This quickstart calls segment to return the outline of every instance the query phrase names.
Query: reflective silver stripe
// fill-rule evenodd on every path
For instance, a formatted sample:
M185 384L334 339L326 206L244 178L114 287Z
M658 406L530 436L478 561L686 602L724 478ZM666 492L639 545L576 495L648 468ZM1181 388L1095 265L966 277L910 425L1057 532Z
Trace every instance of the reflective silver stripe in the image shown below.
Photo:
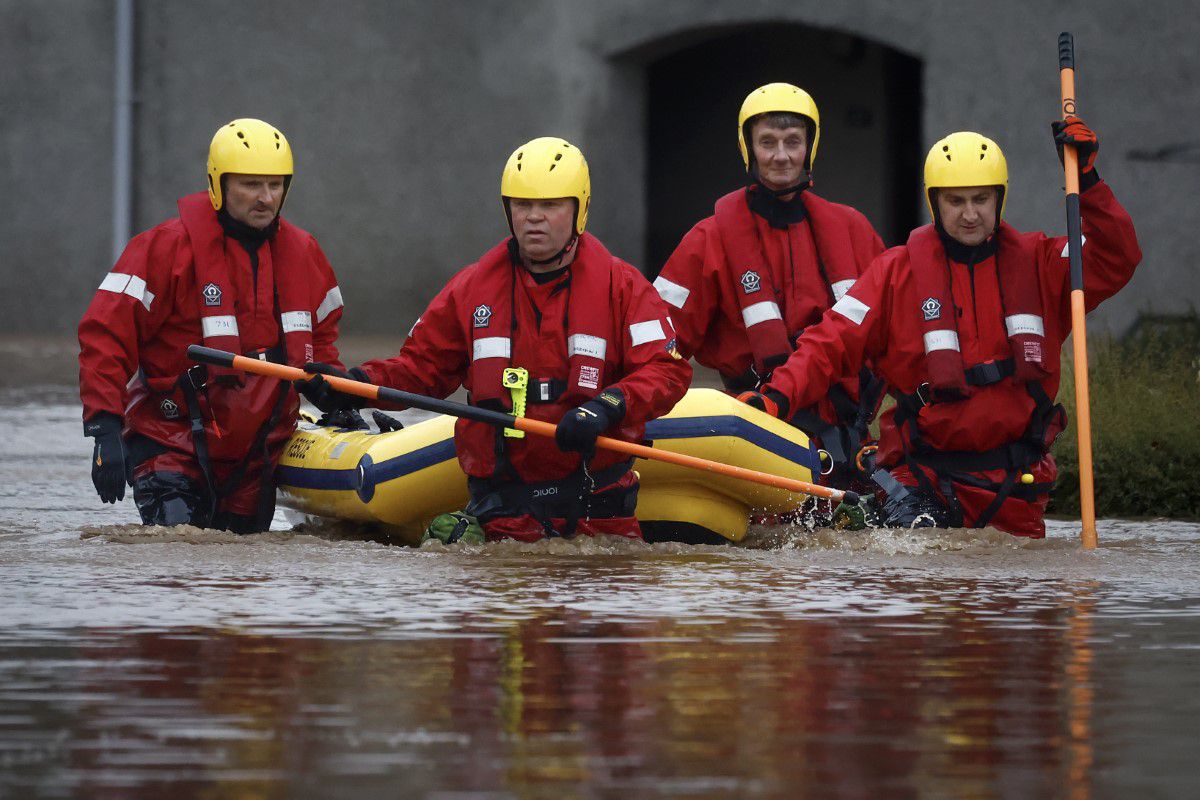
M419 316L414 323L410 328L407 335L411 337L416 327L421 321L421 318Z
M1010 337L1022 334L1032 334L1044 337L1044 325L1042 316L1030 314L1015 314L1005 318L1006 331Z
M129 280L133 276L122 273L109 272L104 278L98 288L102 290L120 294L124 292Z
M1064 246L1060 254L1062 258L1069 258L1069 249L1070 245L1069 240L1063 244ZM1081 246L1086 243L1086 237L1081 232Z
M959 351L960 349L958 336L956 332L951 330L935 330L924 333L924 344L925 352L929 353L940 350L948 350Z
M568 338L568 356L582 355L599 359L605 359L607 344L606 339L586 334L574 334Z
M781 310L776 302L768 301L763 301L749 306L742 309L742 315L745 325L748 327L767 321L775 319L782 320Z
M866 316L871 311L870 307L853 297L847 294L837 301L831 309L858 325L862 324Z
M145 280L137 276L130 276L128 284L124 289L124 293L140 301L148 311L154 298L154 293L147 291Z
M299 331L312 331L312 317L310 312L306 311L281 312L281 323L284 334Z
M226 315L222 316L201 317L203 337L207 338L217 336L235 336L239 335L238 324L235 316L231 315Z
M651 342L667 339L660 320L651 320L644 322L636 323L629 326L632 347Z
M831 287L835 301L840 301L847 292L855 285L855 279L847 279L833 283Z
M322 302L318 307L316 313L316 318L318 323L323 322L328 315L344 305L339 286L336 286L328 291Z
M509 358L511 354L511 339L507 337L487 337L474 340L473 347L473 360L492 358Z
M690 290L659 275L653 283L654 287L665 302L677 308L682 309L687 300L690 295Z
M122 273L110 272L103 279L98 289L119 294L125 294L141 302L148 311L156 295L147 290L145 280L137 276Z

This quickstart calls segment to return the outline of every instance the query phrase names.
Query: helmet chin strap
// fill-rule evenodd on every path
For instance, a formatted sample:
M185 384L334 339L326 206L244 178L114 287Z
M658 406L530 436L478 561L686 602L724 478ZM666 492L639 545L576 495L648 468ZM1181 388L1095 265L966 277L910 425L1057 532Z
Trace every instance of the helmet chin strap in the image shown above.
M579 239L578 233L573 233L565 245L553 256L547 259L541 260L534 259L524 256L529 262L532 265L541 267L559 262L574 248Z

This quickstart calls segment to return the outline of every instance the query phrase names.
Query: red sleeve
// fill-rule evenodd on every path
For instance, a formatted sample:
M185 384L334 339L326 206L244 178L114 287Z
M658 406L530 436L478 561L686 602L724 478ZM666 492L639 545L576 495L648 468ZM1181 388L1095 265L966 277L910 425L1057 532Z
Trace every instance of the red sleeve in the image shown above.
M765 389L773 389L788 398L790 409L806 408L825 396L833 383L842 378L857 374L866 360L882 352L890 314L890 289L902 248L895 248L876 259L841 300L825 313L819 323L809 327L797 341L796 348L786 363L775 369Z
M330 364L340 369L344 369L336 344L338 336L338 328L343 312L343 302L340 288L333 270L326 257L315 238L310 237L311 258L317 267L318 297L313 334L314 361Z
M78 327L80 375L80 394L85 422L102 411L124 416L127 400L126 385L139 367L139 343L153 337L165 319L172 302L172 282L173 266L181 238L164 232L161 226L132 239L112 270L105 275Z
M1131 278L1142 257L1131 217L1116 199L1110 187L1102 180L1079 195L1084 241L1082 252L1086 309L1090 312L1126 285ZM1043 273L1055 277L1044 282L1047 293L1048 309L1057 307L1062 320L1070 320L1070 292L1069 255L1066 236L1046 238L1040 245L1039 260Z
M668 306L677 337L678 348L685 359L692 357L703 344L711 323L719 310L720 289L718 265L708 263L709 235L716 235L715 230L710 230L715 223L710 219L700 222L686 234L668 260L653 285Z
M460 320L465 318L457 312L457 289L463 282L464 271L459 273L434 299L414 324L399 353L392 358L371 360L363 364L362 368L374 383L405 391L443 398L448 396L463 384L469 362L469 342Z
M676 332L671 322L668 306L644 277L631 266L620 264L621 273L617 278L621 285L619 290L623 375L612 387L621 390L626 402L626 421L630 424L638 424L665 415L686 393L692 374L691 366L677 351L675 346Z

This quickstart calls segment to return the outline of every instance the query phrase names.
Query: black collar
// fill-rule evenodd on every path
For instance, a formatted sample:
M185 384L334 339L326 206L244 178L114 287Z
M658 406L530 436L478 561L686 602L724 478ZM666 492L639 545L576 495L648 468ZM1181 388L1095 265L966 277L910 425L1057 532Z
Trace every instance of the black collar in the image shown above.
M800 223L807 218L806 210L802 200L803 191L808 187L806 183L800 187L789 201L783 201L756 185L747 188L747 202L750 210L766 220L772 228L785 229L790 225Z
M939 224L937 231L947 257L957 263L972 265L979 263L995 255L998 247L998 236L994 234L983 242L975 246L968 246L950 236Z
M509 238L507 245L508 255L513 266L527 271L535 282L539 285L544 285L558 279L568 271L570 264L548 272L534 272L525 267L519 248L514 236Z
M259 229L235 219L229 215L224 207L217 212L217 216L225 235L237 241L250 253L256 252L262 245L273 237L279 228L279 219L278 215L266 228Z

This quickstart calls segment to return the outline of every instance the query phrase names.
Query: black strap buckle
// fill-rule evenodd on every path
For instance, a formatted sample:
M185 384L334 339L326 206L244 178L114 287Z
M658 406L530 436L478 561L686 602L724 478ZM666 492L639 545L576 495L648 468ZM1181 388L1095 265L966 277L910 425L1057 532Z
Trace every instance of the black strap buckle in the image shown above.
M194 391L200 391L204 389L207 384L207 370L205 364L198 364L185 371L184 376Z
M566 381L558 379L531 378L527 391L527 403L534 404L556 403L566 391L567 387Z

